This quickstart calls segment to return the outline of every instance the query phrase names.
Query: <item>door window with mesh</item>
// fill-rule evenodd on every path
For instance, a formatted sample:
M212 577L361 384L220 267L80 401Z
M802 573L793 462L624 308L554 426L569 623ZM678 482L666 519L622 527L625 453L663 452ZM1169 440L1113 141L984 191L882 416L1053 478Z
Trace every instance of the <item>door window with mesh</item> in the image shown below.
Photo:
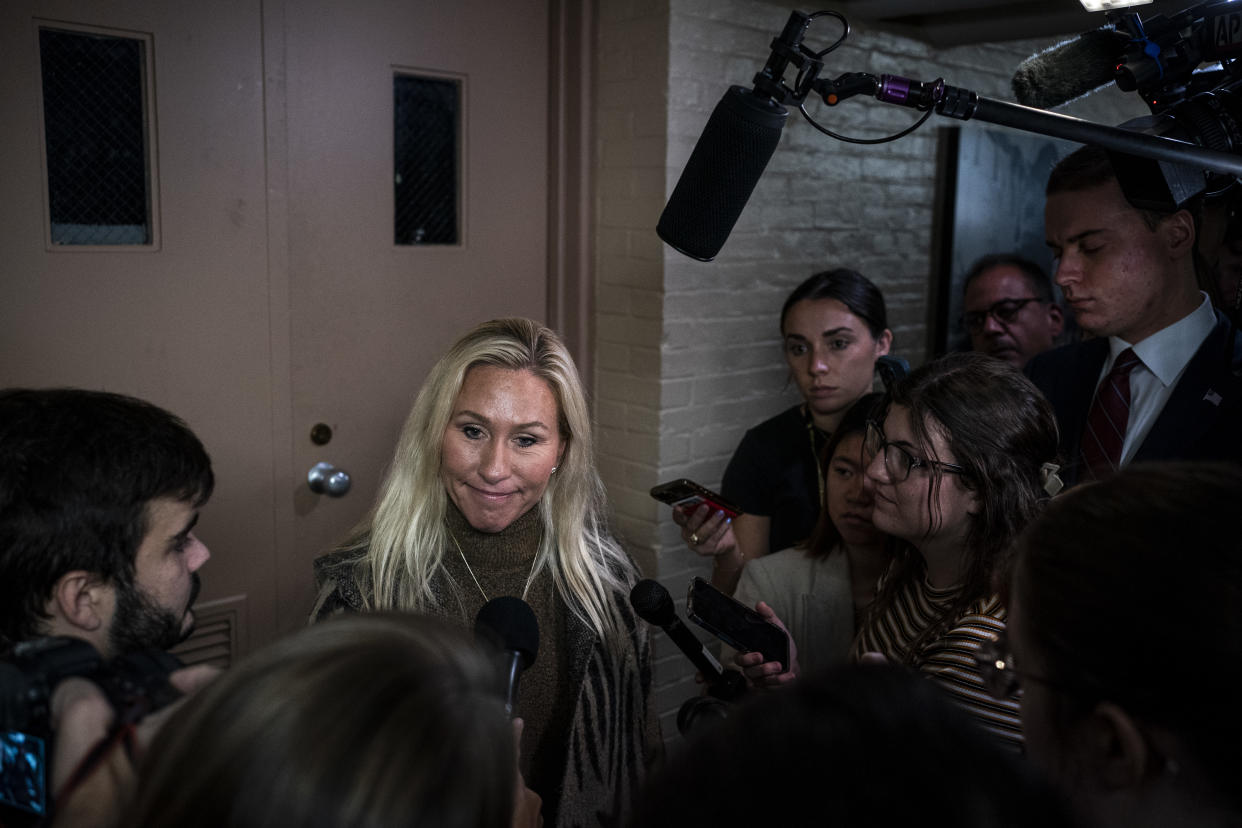
M53 245L149 245L154 243L148 104L148 41L140 38L40 27L39 37L50 237Z
M395 244L400 245L456 245L460 243L459 214L460 162L461 84L457 80L396 73L394 77L394 144Z

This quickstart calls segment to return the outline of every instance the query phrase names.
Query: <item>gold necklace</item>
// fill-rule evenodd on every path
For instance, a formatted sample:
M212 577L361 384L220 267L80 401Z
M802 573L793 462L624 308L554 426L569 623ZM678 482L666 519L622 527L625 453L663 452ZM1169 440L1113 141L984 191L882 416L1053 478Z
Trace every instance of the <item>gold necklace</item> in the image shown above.
M483 598L485 603L490 600L472 569L459 543L451 530L447 530L467 570ZM538 559L538 552L536 552L532 564L531 569L527 576L526 583L521 598L524 601L530 588L531 578L536 563Z

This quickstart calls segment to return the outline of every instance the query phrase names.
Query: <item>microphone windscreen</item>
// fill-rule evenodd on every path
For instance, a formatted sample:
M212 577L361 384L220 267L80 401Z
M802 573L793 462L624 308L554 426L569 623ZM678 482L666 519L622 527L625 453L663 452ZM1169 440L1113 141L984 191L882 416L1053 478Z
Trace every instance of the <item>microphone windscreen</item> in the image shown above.
M539 628L534 612L526 602L514 596L501 596L487 601L476 615L475 626L476 636L486 639L502 651L521 653L523 661L523 668L528 667L536 660L539 644Z
M702 261L711 261L724 244L777 146L788 113L785 108L741 86L731 86L713 111L658 222L657 231L659 237L679 252Z
M640 618L649 623L663 628L669 626L676 618L676 612L673 600L668 590L655 580L649 579L642 579L632 588L630 596L631 605Z
M1117 65L1121 60L1130 38L1125 34L1108 27L1087 32L1074 39L1056 45L1027 59L1017 69L1011 83L1016 101L1021 104L1038 108L1052 108L1078 98L1114 81Z

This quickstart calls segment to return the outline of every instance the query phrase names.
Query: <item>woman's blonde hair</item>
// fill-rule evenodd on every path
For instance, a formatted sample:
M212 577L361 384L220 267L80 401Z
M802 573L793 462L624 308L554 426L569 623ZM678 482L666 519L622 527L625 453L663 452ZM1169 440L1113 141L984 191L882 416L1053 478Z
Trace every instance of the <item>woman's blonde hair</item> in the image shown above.
M163 727L141 765L135 800L122 824L136 828L176 827L303 828L325 825L379 828L395 825L435 825L447 828L503 828L512 822L517 752L494 666L465 633L441 619L409 614L380 613L338 616L289 636L246 658L192 698Z
M370 550L354 571L370 608L424 610L437 604L430 585L449 543L445 520L449 500L440 476L442 445L454 403L470 368L483 365L526 371L547 382L556 400L563 455L539 504L545 529L528 582L547 569L566 604L601 637L618 631L611 592L628 589L637 576L631 561L607 532L605 491L594 465L594 450L590 417L580 378L568 350L554 331L527 318L504 318L483 323L462 337L432 368L405 423L374 510L349 546Z

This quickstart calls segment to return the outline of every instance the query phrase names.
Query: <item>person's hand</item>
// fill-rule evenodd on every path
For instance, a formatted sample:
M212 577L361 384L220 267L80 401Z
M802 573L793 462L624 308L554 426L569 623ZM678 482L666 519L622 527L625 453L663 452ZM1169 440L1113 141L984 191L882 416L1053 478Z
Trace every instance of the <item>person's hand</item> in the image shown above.
M786 686L795 681L800 669L798 665L796 645L785 626L766 602L760 601L755 606L756 611L767 621L774 624L784 631L789 641L789 669L784 671L779 661L764 662L762 652L738 652L734 657L734 662L742 671L752 685L756 687L773 688Z
M99 764L67 791L65 786L91 751L109 736L115 724L115 712L102 690L92 682L82 677L71 677L57 684L50 700L50 722L54 737L53 761L49 782L49 792L56 800L55 828L103 828L116 825L133 789L135 770L120 742L99 760ZM183 698L143 719L133 730L133 746L139 753L147 748L160 727L184 701L185 696L191 695L219 674L219 668L201 665L175 671L169 675L169 683L184 694Z
M683 541L690 549L703 556L712 557L719 562L724 556L733 554L737 548L732 529L732 521L720 510L713 511L707 503L701 503L690 512L680 507L673 507L673 521L681 527L681 534Z
M169 674L168 681L177 690L182 693L182 698L143 718L135 727L136 746L140 754L145 752L159 730L189 698L221 674L221 668L203 664L182 668Z
M512 828L541 828L543 821L541 813L542 799L538 794L526 786L520 770L520 763L515 761L516 774L515 803ZM516 760L520 759L520 744L525 722L520 718L513 718L512 723L514 728L515 744L517 751Z

